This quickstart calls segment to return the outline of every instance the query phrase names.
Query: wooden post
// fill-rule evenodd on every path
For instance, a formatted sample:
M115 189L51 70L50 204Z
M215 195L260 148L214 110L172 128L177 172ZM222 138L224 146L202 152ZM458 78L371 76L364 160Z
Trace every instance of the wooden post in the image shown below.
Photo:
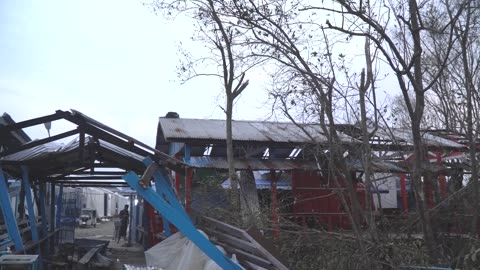
M406 215L408 212L408 203L407 196L406 185L405 174L400 174L400 183L402 202L403 211Z
M271 201L273 229L273 237L276 238L279 236L279 228L278 211L277 180L278 182L277 175L274 169L270 171L271 183Z

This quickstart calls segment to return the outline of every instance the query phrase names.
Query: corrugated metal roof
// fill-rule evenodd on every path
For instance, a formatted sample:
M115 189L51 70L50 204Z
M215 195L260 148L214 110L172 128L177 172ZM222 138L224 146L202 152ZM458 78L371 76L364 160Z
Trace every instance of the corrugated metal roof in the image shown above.
M249 121L232 121L232 133L234 141L247 141L264 142L287 143L310 143L311 139L305 133L301 128L292 123ZM226 140L226 120L205 119L167 118L160 117L159 124L164 136L167 141L198 140ZM319 125L310 124L303 126L308 133L311 134L316 143L327 143L327 137L322 134L321 129ZM358 142L358 141L344 134L339 134L343 142Z
M145 157L115 145L105 141L101 140L99 140L99 142L100 146L105 148L116 153L136 160L141 162L143 161Z
M31 139L22 129L18 130L10 131L9 134L16 140L20 143L22 144L31 141ZM12 125L16 123L8 113L3 113L3 114L0 118L0 126L5 126Z
M80 147L79 142L80 140L78 136L66 144L61 144L53 142L41 145L24 150L7 156L0 159L0 160L17 161L25 161L35 159L39 159L43 157L57 153L59 154L71 151L76 150ZM99 146L109 150L117 154L140 161L144 160L144 157L125 149L105 141L99 139ZM85 136L85 145L87 145L94 142L91 136Z
M50 143L49 143L37 146L24 150L20 151L4 157L0 158L0 160L19 161L23 161L35 159L40 158L49 154L57 152L60 152L63 146L64 145L52 142Z

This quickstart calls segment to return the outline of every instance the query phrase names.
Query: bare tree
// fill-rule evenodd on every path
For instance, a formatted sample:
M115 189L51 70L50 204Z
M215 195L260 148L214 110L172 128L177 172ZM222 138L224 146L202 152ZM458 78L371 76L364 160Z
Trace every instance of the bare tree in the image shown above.
M415 160L413 174L413 181L415 189L415 196L427 245L431 258L435 257L435 242L429 214L425 209L426 207L422 198L422 165L425 155L425 148L422 140L421 123L424 115L425 97L425 92L429 90L441 74L447 63L450 52L453 45L454 24L463 10L462 5L450 19L441 21L443 33L448 35L448 42L444 45L446 49L446 55L443 59L443 64L430 81L426 81L424 74L425 66L422 56L427 46L423 39L429 31L428 26L424 20L424 9L430 5L435 5L434 1L419 5L416 0L404 1L373 2L367 1L354 2L348 1L338 1L338 6L331 8L324 6L307 6L305 10L316 10L329 11L343 18L335 22L327 21L328 28L335 30L350 36L364 36L369 38L381 52L383 57L395 74L405 102L411 123L411 130L414 143L414 156ZM366 31L366 26L371 27L372 32ZM411 90L414 100L410 95ZM431 180L424 178L427 182Z
M479 130L480 100L478 92L480 84L480 56L479 52L480 46L478 39L480 32L480 11L475 1L467 1L460 4L453 5L447 2L435 8L435 13L440 13L454 21L453 33L456 43L449 57L449 64L444 69L442 76L433 86L433 93L430 98L433 111L440 115L445 129L461 134L466 134L470 151L469 156L471 164L471 177L470 181L473 191L473 202L470 208L473 212L472 227L472 234L477 232L479 198L478 171L476 147ZM444 43L446 38L441 31L437 31L430 36L434 48L426 55L431 67L427 72L427 76L432 76L430 70L439 70L442 64L440 60L445 53L440 45ZM434 18L430 18L433 27L438 27L438 22ZM456 20L455 17L459 9L463 10Z
M213 76L220 79L225 96L225 107L220 106L226 115L226 147L229 177L231 182L231 201L234 207L242 206L242 215L245 219L245 225L259 224L259 217L260 209L254 176L251 171L239 179L235 167L235 159L240 155L238 149L235 150L232 131L233 111L234 103L250 83L245 79L247 71L258 65L260 61L250 55L248 50L244 49L243 44L245 37L245 33L235 26L235 22L229 14L225 12L234 1L207 0L179 1L157 1L152 4L155 9L166 11L170 15L185 14L193 19L197 27L197 32L192 39L202 43L210 49L210 53L203 57L195 57L183 50L184 59L179 68L179 75L186 81L199 76ZM238 189L240 181L240 191Z

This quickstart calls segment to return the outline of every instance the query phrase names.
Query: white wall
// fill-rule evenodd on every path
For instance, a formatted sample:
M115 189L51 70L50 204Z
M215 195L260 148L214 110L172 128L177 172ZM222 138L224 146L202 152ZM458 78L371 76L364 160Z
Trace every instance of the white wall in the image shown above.
M380 191L386 190L390 191L387 193L380 193L380 200L382 208L398 208L397 199L397 186L396 182L398 181L399 177L393 174L379 173L374 173L374 179L381 179L374 182L374 186L376 186ZM377 193L373 193L373 199L376 209L378 209L380 205Z

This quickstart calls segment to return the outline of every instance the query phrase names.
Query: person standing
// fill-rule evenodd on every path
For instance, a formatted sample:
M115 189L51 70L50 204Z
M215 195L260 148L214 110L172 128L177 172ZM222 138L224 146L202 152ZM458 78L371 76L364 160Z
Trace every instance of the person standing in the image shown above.
M123 238L121 237L123 236L126 242L127 240L127 231L129 220L129 210L128 212L129 205L125 205L123 210L120 211L119 216L121 224L120 226L119 239Z

